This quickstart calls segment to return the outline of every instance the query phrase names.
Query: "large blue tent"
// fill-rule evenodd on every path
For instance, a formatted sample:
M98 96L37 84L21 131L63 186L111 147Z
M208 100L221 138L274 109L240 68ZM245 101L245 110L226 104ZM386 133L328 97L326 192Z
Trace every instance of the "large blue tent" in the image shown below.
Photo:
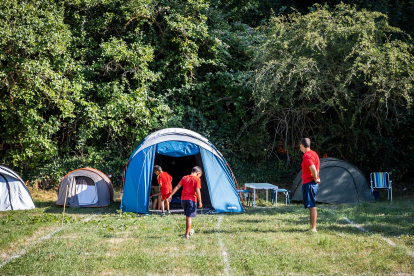
M148 207L151 183L156 181L153 172L154 165L159 165L173 177L173 186L176 186L183 176L191 173L192 166L200 166L204 173L201 179L202 188L201 193L203 205L213 209L218 212L242 212L244 210L240 202L235 183L229 170L228 165L221 153L215 148L213 144L200 134L189 130L178 128L168 128L156 132L146 137L136 148L130 158L124 174L124 190L121 205L121 209L126 212L148 213Z

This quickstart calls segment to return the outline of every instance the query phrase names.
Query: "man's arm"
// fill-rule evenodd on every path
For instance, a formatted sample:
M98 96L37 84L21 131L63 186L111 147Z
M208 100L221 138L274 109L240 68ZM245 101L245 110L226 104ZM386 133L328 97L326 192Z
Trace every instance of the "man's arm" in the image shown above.
M203 207L201 199L201 195L200 188L196 188L196 192L198 200L198 201L199 206L197 207L201 208Z
M182 187L179 183L173 190L171 193L171 195L167 198L168 202L172 202L171 201L173 194L174 194Z
M320 183L320 180L318 176L318 173L316 169L315 165L311 165L309 168L315 183Z

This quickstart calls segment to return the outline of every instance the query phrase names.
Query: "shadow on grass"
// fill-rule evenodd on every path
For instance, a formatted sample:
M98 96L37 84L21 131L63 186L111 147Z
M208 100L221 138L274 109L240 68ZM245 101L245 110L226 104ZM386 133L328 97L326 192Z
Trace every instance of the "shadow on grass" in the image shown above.
M238 223L261 223L269 221L264 219L263 220L255 219L250 219L252 220L246 219L240 219L242 220L237 220Z
M349 225L349 228L355 229L356 234L357 233L376 234L380 234L385 237L389 238L401 235L410 235L410 236L414 235L414 224L407 221L407 218L401 217L403 218L386 217L379 219L376 216L374 223L370 224L368 223L374 220L373 219L372 216L366 215L358 215L358 221L369 222L366 224L363 223L359 226L364 228L365 230L359 229L354 225L347 223L349 222L343 221L344 225Z
M327 231L330 232L345 233L359 235L370 235L379 234L385 237L394 237L401 234L410 235L414 235L414 224L409 222L407 224L407 219L412 222L414 218L409 219L406 215L396 214L378 218L377 214L385 212L383 209L375 210L370 210L371 213L358 215L358 221L368 222L375 221L375 224L367 225L364 222L361 226L365 228L368 232L360 230L352 224L344 220L337 217L341 212L336 214L324 211L324 209L320 209L320 214L318 218L318 229L323 232ZM308 210L304 210L302 206L296 206L294 207L275 208L267 209L263 208L257 209L251 209L246 212L247 217L237 220L237 223L251 225L269 223L273 215L286 215L275 218L275 228L277 224L288 225L296 224L299 228L287 229L279 228L269 231L258 228L257 229L249 227L243 228L242 232L308 232L303 230L303 225L307 227L310 223ZM295 216L289 219L289 215ZM324 207L333 206L328 204ZM354 212L358 212L357 208ZM401 220L405 220L403 224ZM264 214L267 218L263 217Z
M266 214L267 215L289 214L290 214L298 212L298 208L295 207L297 206L286 206L288 207L274 208L250 208L246 210L245 214L250 215L256 215L254 214L262 215Z
M119 206L120 206L119 202L113 202L115 203L111 203L109 206L103 207L70 207L66 206L65 211L65 213L70 214L86 214L84 215L100 213L101 214L117 214L117 210L119 210ZM57 214L61 214L63 211L63 206L56 205L54 201L53 204L45 204L44 208L46 208L44 212L46 213ZM39 206L39 208L42 208L42 207Z
M333 205L334 204L318 204L319 209L318 224L318 228L330 231L336 231L357 234L379 234L385 237L391 238L401 235L414 235L414 214L412 204L403 200L400 202L388 202L360 203ZM252 208L247 210L246 215L264 215L268 216L277 215L294 215L296 219L280 218L284 223L309 224L309 218L308 211L304 209L302 205L283 206L282 208ZM245 218L238 221L241 223L247 223L251 224L268 222L269 220L260 217L252 219ZM353 224L339 218L340 217L347 217L370 233L365 232L357 228ZM329 210L334 211L331 214Z
M393 237L401 235L414 235L414 215L412 202L405 200L396 200L392 202L388 201L383 202L365 203L352 204L348 205L335 206L329 209L339 215L347 218L354 223L365 229L366 231L381 235L385 237ZM345 220L343 223L349 225L361 233L364 232Z
M319 232L326 231L331 231L337 233L342 233L360 235L372 235L372 233L370 233L364 232L351 225L347 224L343 223L345 224L342 224L342 227L339 225L319 226L318 229Z
M274 228L272 227L268 227L267 229L259 228L245 228L239 229L241 228L227 229L219 229L221 230L216 229L200 230L199 232L203 234L227 234L248 233L259 233L257 234L264 233L302 233L309 232L309 230L304 230L303 228L299 228L285 229L284 228L275 226Z
M34 200L34 204L36 208L47 208L54 207L56 202L54 201L44 201Z

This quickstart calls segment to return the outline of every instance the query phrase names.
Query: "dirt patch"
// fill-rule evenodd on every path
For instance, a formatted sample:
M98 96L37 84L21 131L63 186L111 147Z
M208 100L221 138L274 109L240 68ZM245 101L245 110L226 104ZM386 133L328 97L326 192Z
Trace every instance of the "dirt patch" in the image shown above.
M111 270L106 270L101 272L98 274L101 276L120 275L129 275L131 274L126 274L122 272L118 271L120 270L115 271Z
M118 244L122 243L125 239L126 238L112 238L108 239L108 242L112 244Z
M127 240L126 238L122 238L115 237L107 239L107 243L109 243L110 251L109 255L106 256L108 256L116 254L123 251L123 245L125 240Z
M119 193L121 192L114 189L114 202L121 202L122 197L123 193Z

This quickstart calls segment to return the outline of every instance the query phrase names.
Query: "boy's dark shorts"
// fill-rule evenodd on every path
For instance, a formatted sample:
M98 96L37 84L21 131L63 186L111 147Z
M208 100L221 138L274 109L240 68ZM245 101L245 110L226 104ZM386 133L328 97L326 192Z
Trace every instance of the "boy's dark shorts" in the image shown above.
M188 217L196 217L196 203L194 201L190 200L182 200L181 202L182 208L183 206L185 216Z
M318 187L319 185L313 181L302 185L302 191L304 207L305 209L308 208L316 207L316 196L318 189Z

